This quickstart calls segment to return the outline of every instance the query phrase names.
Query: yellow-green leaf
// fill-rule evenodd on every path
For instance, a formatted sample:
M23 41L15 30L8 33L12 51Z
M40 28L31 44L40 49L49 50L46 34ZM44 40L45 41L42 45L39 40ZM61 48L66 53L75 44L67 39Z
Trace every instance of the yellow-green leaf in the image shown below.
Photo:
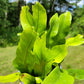
M33 26L33 18L30 12L29 11L29 7L27 6L23 6L21 10L20 17L21 24L23 28L23 30L24 30Z
M35 60L36 59L32 59L35 58L33 52L32 54L32 49L35 41L36 39L36 35L37 35L35 31L30 28L23 30L23 32L22 32L20 37L20 41L17 48L16 53L16 57L13 62L14 66L20 71L22 72L26 72L31 73L32 72L32 68L34 64Z
M66 55L67 57L67 46L65 45L57 45L53 47L52 50L52 57L50 57L54 59L54 62L59 63L65 58Z
M57 35L59 27L59 21L58 14L57 13L53 15L50 20L50 30L49 28L50 34L50 38L51 38Z
M61 72L58 66L43 80L42 84L73 84L74 82L74 78L68 74L69 73L65 70L64 70Z
M42 33L46 28L47 20L47 16L45 8L38 2L36 2L36 4L32 6L33 16L34 23L35 31L40 32L38 33Z
M76 46L80 45L84 43L83 35L78 34L77 36L70 38L66 40L66 45L69 46Z
M16 72L18 73L14 73L6 76L0 76L0 82L3 83L13 82L17 81L20 77L20 72Z
M35 84L36 80L35 82L35 77L32 76L32 75L25 73L23 73L20 78L21 81L25 84Z

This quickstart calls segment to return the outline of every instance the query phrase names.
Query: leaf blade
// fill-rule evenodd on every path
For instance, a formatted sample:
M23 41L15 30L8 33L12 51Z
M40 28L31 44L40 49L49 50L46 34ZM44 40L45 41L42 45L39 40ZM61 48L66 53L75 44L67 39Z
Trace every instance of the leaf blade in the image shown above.
M45 80L41 83L44 84L73 84L74 82L74 78L72 76L68 75L69 74L65 71L67 70L63 70L63 72L60 72L60 70L58 66L44 79Z
M14 66L19 70L22 72L27 72L31 73L33 71L31 71L34 64L33 63L35 59L34 58L33 60L34 56L32 52L33 45L35 41L36 37L36 32L34 31L30 28L29 28L25 30L24 30L21 35L19 44L16 51L16 57L13 62ZM32 66L30 69L29 66Z
M83 35L78 34L77 36L70 38L66 40L66 45L69 46L76 46L80 45L84 43Z
M30 12L29 11L29 7L27 6L23 6L21 10L20 17L21 24L23 28L23 30L31 27L35 24L32 23L34 23L33 20L33 18Z
M36 80L35 82L35 77L32 76L32 75L25 73L23 73L20 78L21 81L25 84L35 84Z
M55 45L57 46L52 47L52 52L53 50L52 54L53 52L52 57L54 58L54 62L59 63L65 58L66 55L67 57L67 46L65 45Z
M57 35L59 27L59 21L58 14L57 13L53 15L50 20L50 38L51 38Z
M15 73L5 76L0 76L0 82L3 83L13 82L17 81L20 77L20 73L18 72L16 73Z
M72 17L70 12L69 11L65 13L60 15L59 20L60 18L59 29L59 36L64 37L67 35L70 30L70 28ZM67 24L66 25L66 23L67 23Z
M69 12L68 12L61 14L59 17L59 26L57 35L55 36L51 39L50 38L49 46L50 44L50 48L51 48L56 45L65 44L65 38L69 32L70 30L71 18L72 20L71 13ZM67 23L67 24L66 25L66 23Z
M37 63L35 65L34 70L35 74L42 75L44 75L45 67L45 65L47 61L45 60L47 60L46 57L44 50L46 49L46 32L40 37L42 38L39 37L37 38L34 44L33 52L35 55L37 59Z
M36 31L40 33L44 31L46 29L47 17L46 11L44 7L38 2L36 2L36 3L33 7L32 5L33 17L35 30Z

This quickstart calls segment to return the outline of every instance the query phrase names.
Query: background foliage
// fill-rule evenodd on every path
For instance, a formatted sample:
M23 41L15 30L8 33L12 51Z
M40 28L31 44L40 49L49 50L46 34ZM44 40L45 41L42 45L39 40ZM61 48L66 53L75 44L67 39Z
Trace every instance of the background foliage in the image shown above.
M76 7L78 8L74 10L73 21L73 22L71 26L71 35L74 36L78 34L79 33L84 35L84 5L82 8Z

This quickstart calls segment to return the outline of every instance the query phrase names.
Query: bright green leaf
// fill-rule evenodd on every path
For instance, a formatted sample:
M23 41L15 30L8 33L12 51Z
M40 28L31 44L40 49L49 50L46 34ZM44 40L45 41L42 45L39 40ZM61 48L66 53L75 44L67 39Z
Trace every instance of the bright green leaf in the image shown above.
M33 15L34 23L35 30L40 33L42 33L46 28L47 20L47 16L45 8L38 2L36 2L36 4L32 6Z
M30 74L24 73L23 73L20 78L21 81L25 84L35 84L36 80L35 82L35 77L31 76Z
M67 46L65 45L57 45L55 46L50 49L46 48L45 52L44 50L48 63L49 62L53 60L53 62L60 63L65 57L66 55L67 57Z
M59 36L63 38L67 35L70 29L70 28L72 17L70 12L66 12L66 13L60 15L59 18Z
M15 73L5 76L0 76L0 82L3 83L13 82L17 81L20 77L20 73L18 72L16 73Z
M65 57L66 55L67 57L67 46L65 45L57 45L55 46L51 49L47 49L47 52L45 49L44 51L47 58L47 63L45 67L45 73L49 73L50 72L52 68L52 65L55 61L55 63L59 63L62 62Z
M50 38L51 38L57 35L59 27L59 20L57 12L56 14L51 17L50 22L50 30L49 28L50 32Z
M32 68L34 64L35 59L32 58L35 58L32 52L33 45L35 41L36 37L36 35L35 30L34 32L31 28L27 28L29 29L24 30L21 35L20 37L20 41L17 48L16 53L16 57L13 63L16 68L22 72L26 72L31 73L32 72Z
M41 60L42 57L41 56L42 53L40 52L44 51L44 49L46 46L46 31L45 34L42 35L40 39L40 37L37 38L34 44L34 47L33 52L39 57L37 58Z
M68 74L66 70L63 70L63 72L60 71L59 67L56 67L44 80L42 83L43 84L73 84L74 82L74 78Z
M67 70L69 74L75 77L75 79L82 80L84 80L84 70L80 69L69 69Z
M29 7L27 6L23 6L21 10L20 16L21 24L23 28L23 30L24 30L33 26L33 18L30 12L29 11Z
M46 53L45 51L46 49L46 32L40 37L42 38L39 37L37 38L34 44L33 52L35 55L37 59L38 64L37 62L35 65L35 66L34 70L35 74L41 75L44 74L45 68L45 64L47 63L46 59L47 60L45 52Z
M37 74L41 76L45 76L46 75L50 72L52 68L52 62L53 64L52 60L54 59L50 59L52 56L52 51L50 49L46 48L46 32L40 37L42 38L39 37L37 38L34 44L34 47L33 52L35 55L37 59L38 64L37 62L35 65L34 70L35 74Z
M43 81L42 84L55 84L60 75L60 71L58 66L57 68L56 68L47 76L46 77Z
M41 74L46 75L51 71L53 61L54 62L59 63L64 59L67 54L67 46L65 45L59 45L55 46L51 49L46 48L46 34L47 33L43 34L41 38L38 37L38 40L37 38L34 44L34 48L33 51L38 60L38 64L35 64L35 69L34 70L36 74L40 74L41 76Z
M66 40L66 45L71 46L76 46L80 45L84 43L83 35L78 34L76 37L73 37Z
M36 83L37 84L41 84L42 83L42 79L39 77L35 77Z
M52 38L53 39L49 38L49 47L51 48L56 45L64 44L65 42L65 38L69 32L70 28L71 20L72 19L71 14L70 12L68 12L61 14L59 17L59 26L57 35Z
M53 58L51 59L54 59L54 62L59 63L65 58L66 55L67 57L67 46L65 45L58 45L54 46L51 50L52 50L52 57L49 59Z

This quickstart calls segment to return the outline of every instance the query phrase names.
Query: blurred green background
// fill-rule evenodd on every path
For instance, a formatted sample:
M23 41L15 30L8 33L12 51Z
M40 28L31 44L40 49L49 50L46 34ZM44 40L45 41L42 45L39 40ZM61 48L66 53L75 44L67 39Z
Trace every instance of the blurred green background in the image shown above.
M30 7L30 11L32 14L32 5L35 4L36 1L39 1L45 8L46 9L48 18L47 25L49 28L49 20L53 14L58 13L59 15L64 12L69 11L71 12L73 18L72 19L71 29L69 35L68 35L69 37L74 36L78 35L76 34L80 34L84 35L84 0L0 0L0 75L6 75L13 72L14 72L18 71L13 67L12 62L15 57L16 53L17 43L18 45L19 37L18 38L17 33L22 32L22 28L20 22L20 17L19 19L20 11L22 6L27 5ZM84 69L84 45L80 45L82 46L73 47L69 47L68 50L68 56L67 56L62 64L62 67L65 69L71 68L75 68ZM76 84L84 84L84 81L80 81L76 80L75 83ZM6 83L9 84L17 84L17 82L13 83Z

